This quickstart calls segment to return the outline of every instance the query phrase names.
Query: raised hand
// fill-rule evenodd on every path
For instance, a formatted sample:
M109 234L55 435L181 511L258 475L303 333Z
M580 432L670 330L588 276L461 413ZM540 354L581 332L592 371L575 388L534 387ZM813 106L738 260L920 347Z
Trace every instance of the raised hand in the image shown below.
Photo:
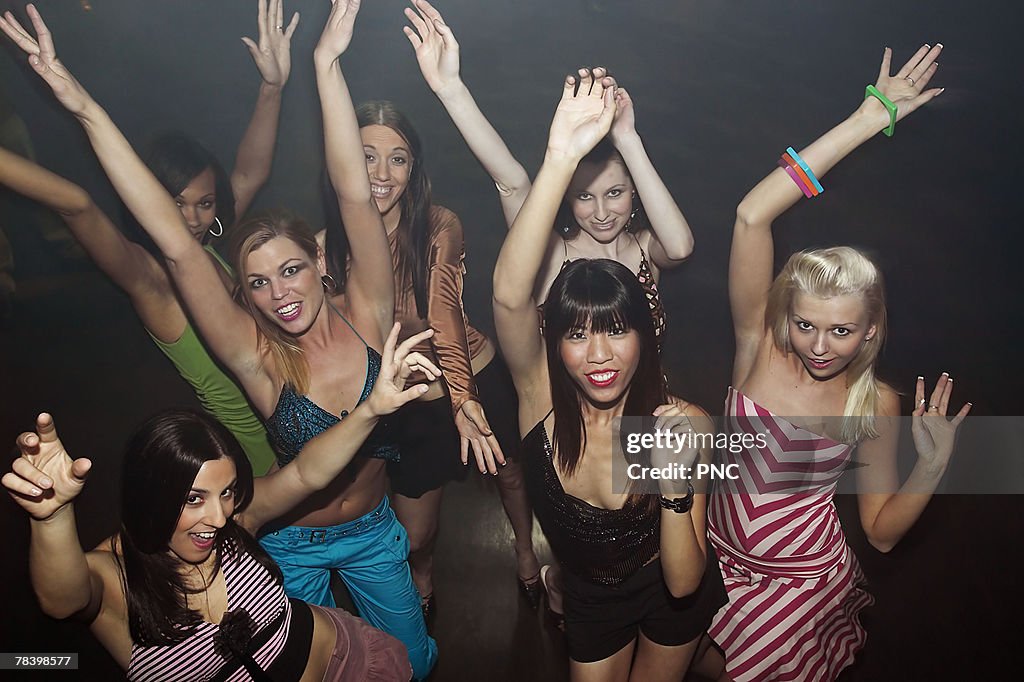
M435 94L447 87L460 81L459 72L460 68L459 47L452 31L444 22L440 12L425 0L412 0L415 9L407 8L403 11L415 28L404 27L404 32L414 49L421 72L428 85Z
M956 431L971 410L972 404L967 402L951 420L946 418L954 380L944 372L939 378L929 400L925 399L925 380L919 376L916 383L915 400L915 408L912 413L912 435L919 459L923 460L930 468L940 469L946 466L954 448Z
M577 76L568 75L564 81L562 96L554 116L549 133L548 152L578 161L590 151L608 132L612 124L615 112L615 82L606 76L605 68L598 67L594 69L580 69Z
M51 34L35 6L29 3L26 8L36 35L36 39L21 25L11 12L7 11L0 20L0 29L27 54L29 63L35 71L49 86L60 103L73 114L81 113L93 99L57 58Z
M497 474L497 465L505 465L505 459L499 443L488 423L482 406L477 400L466 400L456 414L454 421L460 434L461 450L461 462L467 465L469 448L472 447L478 468L481 473Z
M401 324L395 323L385 342L382 358L381 369L367 403L373 414L377 416L385 416L398 410L401 406L425 393L428 388L426 384L417 384L405 389L406 380L415 372L421 373L428 382L441 376L441 372L429 359L417 352L411 352L412 348L433 335L433 330L429 329L411 337L396 347Z
M925 89L938 68L937 59L943 48L941 42L933 47L927 44L923 45L894 75L890 75L892 51L890 47L885 48L877 82L874 86L897 106L897 121L902 119L941 93L943 88ZM879 109L880 117L888 122L888 115L877 101L872 99L866 100L867 106L871 106Z
M84 458L72 460L58 437L52 416L43 412L36 419L36 432L25 432L18 437L17 445L22 455L12 463L11 471L2 476L2 484L10 493L12 498L36 520L46 520L75 498L81 491L92 464L90 460Z
M621 87L616 87L615 98L616 112L609 134L611 141L617 147L623 140L636 135L634 109L632 100L626 89Z
M283 88L290 74L291 63L290 52L290 42L299 22L299 12L294 13L286 28L283 24L283 0L268 0L258 0L258 42L244 36L241 41L247 46L264 82L268 85Z
M663 434L673 434L673 441L666 441L670 447L651 448L651 466L657 468L664 468L676 463L680 471L692 469L700 455L700 448L695 446L701 441L693 437L697 431L689 416L685 412L687 405L678 401L658 406L654 412L656 432ZM686 480L663 480L658 482L664 492L667 486L673 493L686 493Z
M360 0L332 0L332 8L316 48L316 52L321 58L336 59L349 47L354 30L354 24L361 2Z

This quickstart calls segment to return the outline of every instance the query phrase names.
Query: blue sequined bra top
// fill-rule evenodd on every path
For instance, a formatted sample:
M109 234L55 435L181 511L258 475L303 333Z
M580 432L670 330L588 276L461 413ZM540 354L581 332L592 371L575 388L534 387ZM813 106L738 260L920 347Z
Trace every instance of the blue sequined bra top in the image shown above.
M285 466L295 458L307 442L348 416L349 410L342 410L339 417L324 409L305 396L297 393L287 384L283 387L274 411L266 421L267 432L276 453L279 466ZM376 427L360 449L357 455L399 462L400 456L397 447L384 438L383 422ZM368 398L381 369L382 359L379 353L366 344L367 356L366 376L362 392L357 402L357 406Z

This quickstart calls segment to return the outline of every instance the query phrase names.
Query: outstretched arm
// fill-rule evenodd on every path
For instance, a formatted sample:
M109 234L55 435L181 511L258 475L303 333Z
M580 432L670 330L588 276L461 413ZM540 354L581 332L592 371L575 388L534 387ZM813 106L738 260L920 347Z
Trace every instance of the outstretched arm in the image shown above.
M333 6L314 54L315 69L322 110L327 169L338 200L342 220L350 247L350 263L346 291L352 311L371 311L384 339L393 321L394 287L390 249L380 213L372 197L365 157L353 104L340 64L340 58L347 48L351 40L361 0L332 0Z
M581 70L578 78L570 75L564 80L562 96L552 122L545 158L535 182L500 251L493 278L493 301L496 327L500 344L522 400L525 394L544 387L537 385L541 376L538 371L543 365L543 341L537 333L538 325L535 300L532 293L546 253L550 229L562 198L580 161L608 131L614 115L614 84L606 83L604 69Z
M776 168L747 194L738 206L730 259L729 292L737 345L732 384L739 385L749 372L757 352L757 346L764 333L764 314L768 290L772 280L773 253L772 222L804 196L785 170ZM823 176L842 159L889 124L889 113L876 98L865 99L852 115L798 153L819 178ZM936 60L942 49L942 44L932 47L925 45L894 75L890 75L891 49L885 49L876 87L898 107L898 118L902 119L941 93L942 89L925 89L938 67Z
M368 398L340 422L307 443L296 460L287 466L255 480L253 502L238 520L240 524L254 532L266 522L283 514L315 492L328 486L350 463L381 417L392 414L403 405L427 392L427 385L421 383L404 389L407 378L414 372L420 372L428 382L440 376L440 370L424 356L410 351L416 344L431 337L433 330L426 330L397 345L400 325L395 323L385 342L380 373Z
M477 159L491 177L498 191L507 226L511 226L530 191L530 180L525 170L512 154L503 140L481 111L459 73L459 46L450 27L445 24L440 12L425 0L412 0L415 10L407 7L404 12L414 28L405 27L404 31L413 47L422 73L428 85L438 98Z
M689 225L671 194L654 167L636 130L632 98L624 88L618 87L616 91L616 117L609 134L611 141L623 159L642 202L653 232L649 244L648 251L654 264L661 269L674 267L690 256L693 250L694 241Z
M35 7L30 4L27 9L38 39L34 39L8 11L0 22L0 28L29 55L29 63L39 76L50 86L57 98L82 124L100 161L119 196L164 254L173 277L205 337L218 357L238 376L262 410L277 396L272 395L278 387L272 386L260 360L255 324L250 316L234 304L224 287L215 266L189 231L174 201L141 160L107 114L91 97L57 58L51 35Z
M906 481L900 486L897 459L899 432L899 406L896 394L890 390L884 391L882 399L883 413L877 418L880 436L862 443L856 452L860 465L857 474L859 516L869 542L880 551L888 553L911 528L923 512L946 472L954 447L957 429L972 409L971 403L966 403L951 419L947 419L953 383L948 374L942 374L929 398L925 398L925 380L919 376L916 383L915 408L912 413L912 434L918 458Z
M186 321L177 303L168 277L163 269L145 249L127 239L81 187L25 158L0 148L0 184L28 198L41 203L60 215L94 262L119 287L126 292L146 328L159 339L170 342L179 337Z
M89 620L98 613L103 593L101 582L91 570L78 538L72 501L82 490L92 463L87 459L72 460L57 435L52 417L44 412L36 419L36 431L20 434L17 444L21 454L1 480L16 503L29 513L31 532L29 555L31 580L43 611L54 618L66 618L77 614Z
M283 0L267 0L258 0L258 39L242 38L258 68L262 79L252 117L238 149L234 169L231 176L231 184L235 197L235 215L240 218L251 204L256 194L269 178L278 129L282 92L290 73L290 41L300 20L298 12L294 13L289 24L284 26Z

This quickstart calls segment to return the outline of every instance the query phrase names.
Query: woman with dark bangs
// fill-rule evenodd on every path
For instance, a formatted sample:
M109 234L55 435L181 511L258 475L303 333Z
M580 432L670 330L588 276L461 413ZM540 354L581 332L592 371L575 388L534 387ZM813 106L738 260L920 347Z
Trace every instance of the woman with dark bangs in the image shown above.
M613 471L628 462L613 446L614 421L621 416L654 416L655 427L679 433L711 433L712 425L703 409L667 394L663 381L655 329L643 288L628 267L611 260L580 260L567 264L555 279L543 308L543 337L537 333L537 302L531 293L544 260L545 237L565 190L581 160L607 132L615 113L614 84L599 68L578 79L568 76L551 128L544 164L501 250L494 274L494 313L500 344L509 364L519 398L519 421L527 486L533 507L562 569L561 586L572 680L679 680L685 675L725 594L713 552L706 546L704 516L707 496L684 480L659 480L660 499L631 487L615 492ZM638 460L648 466L690 466L711 453L687 446L678 454L655 448Z
M57 435L52 416L40 414L34 432L24 433L17 439L21 454L1 482L31 517L30 574L43 611L53 617L83 619L131 680L171 681L218 680L382 680L406 682L413 672L403 643L339 609L324 608L285 596L282 572L252 535L265 524L328 485L351 463L378 421L421 393L422 384L402 390L414 370L431 379L438 372L427 359L409 350L423 336L419 334L396 349L397 325L385 344L380 374L370 395L347 418L310 441L294 464L254 480L249 462L236 439L216 420L200 411L176 410L164 412L145 422L130 439L122 463L121 531L99 548L84 554L78 540L73 505L93 464L88 459L71 459Z

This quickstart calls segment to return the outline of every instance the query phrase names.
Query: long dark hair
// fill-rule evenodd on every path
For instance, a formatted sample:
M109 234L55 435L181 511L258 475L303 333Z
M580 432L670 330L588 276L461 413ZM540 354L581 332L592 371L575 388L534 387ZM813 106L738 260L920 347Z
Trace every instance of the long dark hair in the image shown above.
M400 216L397 236L397 291L402 291L404 285L411 281L418 314L423 319L427 314L427 289L431 228L430 211L432 198L430 182L426 170L421 140L408 118L389 101L369 101L355 108L359 128L374 125L382 125L392 129L407 143L412 157L409 183L400 201ZM349 245L341 218L337 197L325 171L322 175L322 195L326 232L325 248L328 271L338 284L339 291L343 291L346 283Z
M639 364L630 384L626 398L624 414L630 416L647 416L667 400L654 326L646 296L634 273L616 261L604 259L578 259L567 264L555 279L543 308L543 319L547 361L555 423L554 436L559 469L570 475L576 470L586 446L582 407L583 395L579 386L567 370L561 357L560 348L565 335L572 330L581 328L598 333L619 329L633 330L640 336Z
M186 608L186 595L204 590L191 590L184 585L180 572L181 562L169 552L168 545L189 492L200 469L205 462L225 458L231 459L236 466L235 514L242 512L252 499L253 489L252 469L239 443L229 431L214 418L197 410L168 410L160 413L143 423L129 440L122 465L121 529L119 536L121 573L127 601L130 633L134 643L147 646L169 645L185 640L202 620L199 612ZM225 556L235 552L249 553L268 570L274 581L284 583L281 572L252 536L230 518L216 535L214 576Z
M577 236L581 229L575 218L569 203L569 195L565 194L555 217L554 229L556 233L564 239L569 240ZM588 163L601 165L610 162L616 162L622 164L632 183L632 178L624 161L607 136L599 142L581 161L580 165ZM650 227L650 223L638 194L632 198L633 211L626 227L627 232L634 234Z

